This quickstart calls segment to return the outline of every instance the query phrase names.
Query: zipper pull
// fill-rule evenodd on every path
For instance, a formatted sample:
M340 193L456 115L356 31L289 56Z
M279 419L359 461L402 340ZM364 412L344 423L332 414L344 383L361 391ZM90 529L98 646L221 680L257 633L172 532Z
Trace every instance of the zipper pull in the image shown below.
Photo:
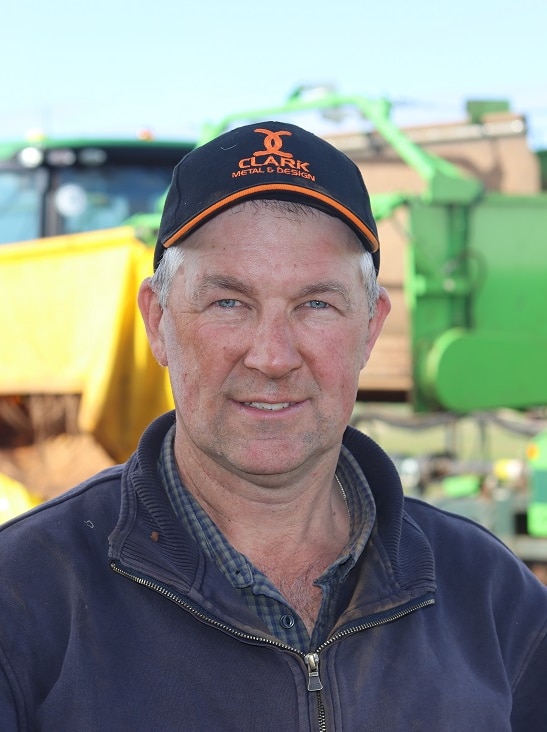
M308 667L308 684L307 688L309 692L315 691L319 691L323 689L323 686L320 680L318 667L319 665L319 657L317 653L309 653L305 655L305 662Z

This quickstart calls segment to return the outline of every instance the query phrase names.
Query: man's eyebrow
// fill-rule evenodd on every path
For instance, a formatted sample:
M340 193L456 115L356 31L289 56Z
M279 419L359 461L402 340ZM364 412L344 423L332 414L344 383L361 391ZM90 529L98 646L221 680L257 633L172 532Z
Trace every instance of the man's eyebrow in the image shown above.
M323 294L336 293L340 295L344 300L345 304L348 308L352 307L352 301L348 289L338 281L322 281L315 283L303 287L298 293L297 297L310 297Z
M219 289L239 293L243 295L251 296L255 294L254 288L250 287L242 281L235 277L223 275L206 275L198 281L195 294L198 298L212 289Z

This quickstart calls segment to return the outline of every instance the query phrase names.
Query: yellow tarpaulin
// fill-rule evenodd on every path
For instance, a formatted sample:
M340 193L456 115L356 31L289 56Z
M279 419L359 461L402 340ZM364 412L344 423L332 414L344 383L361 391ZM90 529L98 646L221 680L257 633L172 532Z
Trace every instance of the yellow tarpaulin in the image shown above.
M22 484L5 475L0 472L0 524L32 508L37 505L39 501L34 499Z
M142 430L152 418L173 406L166 371L155 362L149 347L136 301L139 284L151 271L152 252L135 238L132 227L109 230L47 239L0 247L0 393L5 394L81 394L79 421L80 429L91 433L116 460L124 460L132 451Z

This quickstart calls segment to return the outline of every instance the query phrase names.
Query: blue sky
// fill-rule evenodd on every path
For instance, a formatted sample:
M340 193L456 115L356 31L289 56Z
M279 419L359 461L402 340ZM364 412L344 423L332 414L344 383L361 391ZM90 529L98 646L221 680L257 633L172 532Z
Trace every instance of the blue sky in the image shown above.
M132 136L145 127L159 138L195 138L202 124L239 111L281 104L298 85L330 84L345 95L385 96L395 103L395 119L402 124L462 118L467 98L507 98L515 111L528 115L532 147L547 147L547 2L543 0L467 0L447 1L291 0L224 0L136 2L125 0L99 0L86 4L57 0L41 3L19 0L2 9L0 138L18 138L35 129L50 135Z

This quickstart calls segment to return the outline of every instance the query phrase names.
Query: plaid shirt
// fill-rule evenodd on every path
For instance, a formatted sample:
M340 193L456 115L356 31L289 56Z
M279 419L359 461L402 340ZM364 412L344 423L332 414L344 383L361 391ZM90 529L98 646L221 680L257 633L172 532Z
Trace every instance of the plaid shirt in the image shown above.
M313 651L326 639L336 619L338 602L344 586L348 586L348 576L363 551L371 532L375 517L375 505L364 475L353 457L346 448L342 446L336 473L346 493L350 522L350 537L348 543L336 561L324 571L315 582L322 590L323 596L321 608L311 638L302 620L271 581L243 555L232 546L194 497L182 484L175 461L173 445L175 430L174 425L165 437L158 463L159 474L177 516L184 527L210 559L215 562L221 571L248 606L267 627L270 634L280 641L303 652Z

